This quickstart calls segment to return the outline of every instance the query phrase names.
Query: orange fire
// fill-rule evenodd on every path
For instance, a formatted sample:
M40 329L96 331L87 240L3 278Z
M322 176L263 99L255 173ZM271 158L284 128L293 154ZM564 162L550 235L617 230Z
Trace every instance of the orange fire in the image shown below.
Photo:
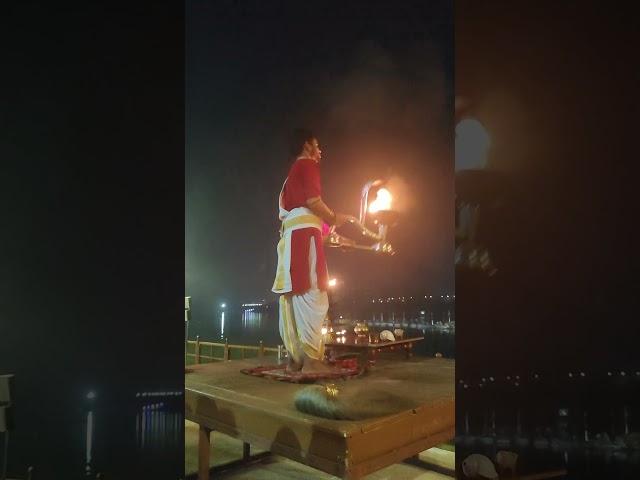
M377 212L381 210L390 210L392 197L389 191L383 188L377 191L377 198L369 206L369 212L373 213Z

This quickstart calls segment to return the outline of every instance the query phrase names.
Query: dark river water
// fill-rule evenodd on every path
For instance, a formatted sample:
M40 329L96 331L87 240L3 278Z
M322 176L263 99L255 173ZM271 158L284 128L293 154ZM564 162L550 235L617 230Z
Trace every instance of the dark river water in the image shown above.
M24 478L28 467L34 467L34 479L61 479L94 478L100 472L105 479L153 478L158 479L179 479L183 474L184 455L182 450L184 421L183 392L177 391L132 392L128 394L109 394L109 387L117 389L117 385L101 384L100 394L89 400L90 392L78 398L42 399L50 404L44 410L46 416L56 416L51 420L42 417L40 413L33 414L33 404L22 402L16 414L15 430L10 432L8 472L8 478Z

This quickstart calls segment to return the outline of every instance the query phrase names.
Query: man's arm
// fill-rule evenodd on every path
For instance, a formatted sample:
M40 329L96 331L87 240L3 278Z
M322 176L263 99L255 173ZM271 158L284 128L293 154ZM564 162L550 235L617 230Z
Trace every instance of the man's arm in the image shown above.
M328 224L331 225L340 226L346 223L350 220L351 216L349 215L333 212L323 201L320 197L314 197L307 200L307 204L309 208L314 214L318 216Z

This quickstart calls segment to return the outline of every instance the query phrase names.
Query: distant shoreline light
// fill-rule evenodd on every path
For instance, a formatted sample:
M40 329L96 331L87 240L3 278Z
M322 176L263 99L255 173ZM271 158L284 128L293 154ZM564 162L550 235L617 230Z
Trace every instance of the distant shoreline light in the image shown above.
M183 392L177 391L163 391L159 392L140 392L136 393L136 397L149 397L170 396L180 396L184 393Z

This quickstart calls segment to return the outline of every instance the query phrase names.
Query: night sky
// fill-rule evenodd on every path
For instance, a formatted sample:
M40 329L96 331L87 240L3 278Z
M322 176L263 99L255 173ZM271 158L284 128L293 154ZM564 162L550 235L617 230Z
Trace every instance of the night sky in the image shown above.
M186 77L185 280L186 294L192 296L193 315L209 316L219 300L246 302L277 299L270 291L274 276L278 235L277 198L288 169L287 149L289 132L300 125L315 131L323 153L321 168L324 200L332 209L358 216L361 187L370 179L392 178L402 222L388 235L398 254L388 259L361 252L329 252L329 273L342 281L345 289L389 296L419 293L449 294L453 292L453 6L451 2L404 2L400 9L387 2L355 2L281 3L192 1L187 3ZM357 239L347 227L342 233Z

